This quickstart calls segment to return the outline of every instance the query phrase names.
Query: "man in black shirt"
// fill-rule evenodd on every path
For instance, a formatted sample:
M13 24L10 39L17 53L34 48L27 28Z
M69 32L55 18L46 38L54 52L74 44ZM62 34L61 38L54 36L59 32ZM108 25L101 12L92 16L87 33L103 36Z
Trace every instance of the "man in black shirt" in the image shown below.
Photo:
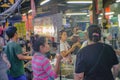
M106 44L102 43L100 43L101 36L101 32L100 28L96 25L91 25L88 29L89 39L91 43L91 44L85 47L78 52L76 61L75 74L76 72L75 76L75 80L84 80L82 79L87 80L114 80L114 78L112 74L111 68L113 68L113 70L118 69L115 67L119 67L117 66L118 62L115 52L112 47Z

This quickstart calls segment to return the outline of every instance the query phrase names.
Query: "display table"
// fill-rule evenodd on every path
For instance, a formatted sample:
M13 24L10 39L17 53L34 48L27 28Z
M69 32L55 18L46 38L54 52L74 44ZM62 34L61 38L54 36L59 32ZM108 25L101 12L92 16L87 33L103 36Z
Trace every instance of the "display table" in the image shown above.
M60 69L61 67L61 72L62 80L73 80L73 79L74 75L73 77L74 71L74 64L62 63L61 61ZM53 60L50 62L54 69L56 61L57 60ZM59 80L61 78L59 77L55 80ZM61 74L57 75L60 76L60 75Z
M61 63L61 72L62 80L73 80L74 68L74 64ZM32 74L31 61L30 61L24 65L27 77L28 78L32 78ZM55 59L54 59L50 61L51 64L54 69L56 61ZM54 80L60 80L60 77L59 76L61 75L59 74L57 79Z

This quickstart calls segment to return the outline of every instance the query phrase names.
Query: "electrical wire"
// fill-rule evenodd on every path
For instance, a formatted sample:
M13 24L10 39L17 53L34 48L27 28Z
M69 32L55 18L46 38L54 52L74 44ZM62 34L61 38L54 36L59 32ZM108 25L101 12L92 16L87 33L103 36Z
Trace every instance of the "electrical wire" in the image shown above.
M0 15L0 21L1 21L7 18L12 14L13 14L18 7L20 7L21 4L25 2L25 0L16 0L18 1L14 3L16 4L14 4L8 9L2 13Z

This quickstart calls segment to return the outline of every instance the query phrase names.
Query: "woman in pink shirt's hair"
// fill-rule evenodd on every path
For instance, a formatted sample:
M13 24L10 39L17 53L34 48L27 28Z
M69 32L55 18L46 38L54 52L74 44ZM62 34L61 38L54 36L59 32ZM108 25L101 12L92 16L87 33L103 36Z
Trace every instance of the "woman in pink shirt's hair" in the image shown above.
M58 77L57 76L57 75L59 71L60 66L60 62L62 58L59 54L56 58L57 58L56 64L54 69L52 69L52 67L50 63L48 58L45 57L45 55L50 49L47 38L45 37L40 37L38 38L37 38L34 44L34 49L35 53L32 60L32 64L33 76L33 80L53 80Z

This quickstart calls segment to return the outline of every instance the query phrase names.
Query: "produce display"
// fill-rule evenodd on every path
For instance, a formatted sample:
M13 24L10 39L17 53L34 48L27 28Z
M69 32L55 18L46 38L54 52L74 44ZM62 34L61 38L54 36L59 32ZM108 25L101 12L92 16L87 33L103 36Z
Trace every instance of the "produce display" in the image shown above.
M73 79L74 71L74 64L65 63L61 62L61 67L60 65L61 70L61 74L59 72L59 75L58 76L62 75L61 76L63 77L61 78L72 79ZM31 61L30 61L26 63L25 63L24 67L25 67L26 74L28 78L32 77L32 70ZM51 64L53 68L55 67L56 59L55 58L49 62L51 63ZM59 77L58 77L58 78L59 78Z
M61 75L59 72L59 77L60 75L64 78L73 79L74 69L74 64L70 64L61 62L61 68L60 66L61 70ZM57 60L52 60L51 63L54 69L55 65L55 61Z
M18 37L22 37L26 35L26 31L25 22L18 22L20 23L15 23L14 25L17 29L17 31Z
M74 65L70 64L62 64L61 67L61 74L63 77L71 79L72 78L73 80L74 67Z

